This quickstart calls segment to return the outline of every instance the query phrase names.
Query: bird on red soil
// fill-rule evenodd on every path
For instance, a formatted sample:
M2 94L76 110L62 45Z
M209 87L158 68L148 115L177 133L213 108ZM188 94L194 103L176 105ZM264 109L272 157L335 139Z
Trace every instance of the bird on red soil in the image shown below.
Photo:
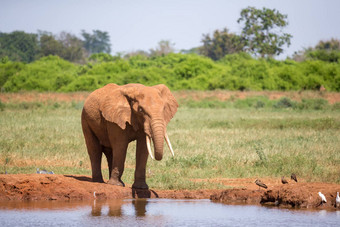
M298 182L296 175L293 173L291 175L291 179L295 181L296 182Z
M283 175L281 179L282 184L288 184L288 182Z
M318 192L319 195L321 199L321 201L320 205L324 203L328 203L327 202L325 195L320 192Z
M267 189L268 188L267 185L266 185L258 179L256 179L255 184L259 186L260 187L266 188Z
M340 207L340 199L339 192L337 192L336 201L336 205L335 203L336 207Z

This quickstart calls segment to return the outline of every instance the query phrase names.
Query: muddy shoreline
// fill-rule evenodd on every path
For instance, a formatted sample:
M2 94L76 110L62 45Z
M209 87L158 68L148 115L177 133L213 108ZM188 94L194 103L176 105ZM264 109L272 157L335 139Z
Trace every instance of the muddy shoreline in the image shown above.
M219 181L225 185L229 185L232 188L223 190L206 189L198 190L160 190L156 189L142 190L133 190L130 185L123 187L114 186L103 183L92 183L90 177L81 175L33 174L2 174L0 177L0 201L41 201L46 200L69 201L117 199L142 198L196 199L209 199L215 202L220 202L230 204L275 205L281 207L294 208L315 209L340 210L340 207L336 208L335 205L336 192L340 190L340 184L320 183L316 182L310 183L304 182L298 183L292 182L284 185L274 179L265 179L268 185L267 189L260 188L255 185L251 179L215 179L212 181ZM320 191L327 197L327 203L321 204L321 200L317 193Z

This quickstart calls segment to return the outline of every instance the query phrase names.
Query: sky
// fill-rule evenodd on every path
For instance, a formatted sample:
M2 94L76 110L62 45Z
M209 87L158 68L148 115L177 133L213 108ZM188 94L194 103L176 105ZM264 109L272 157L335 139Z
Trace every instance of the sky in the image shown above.
M110 35L112 54L143 50L147 51L156 47L159 41L168 40L173 43L176 50L190 49L201 45L203 34L210 34L217 29L227 28L231 32L240 34L242 27L237 23L241 10L249 6L253 6L260 9L264 7L272 9L277 9L280 13L288 15L288 26L282 31L293 35L290 47L284 46L284 52L277 59L283 59L304 48L315 46L321 40L328 40L332 38L340 39L340 0L334 0L249 0L123 0L11 0L0 0L0 32L8 33L17 30L35 34L39 30L48 31L58 35L61 31L66 31L81 37L81 29L90 33L94 30L107 31Z

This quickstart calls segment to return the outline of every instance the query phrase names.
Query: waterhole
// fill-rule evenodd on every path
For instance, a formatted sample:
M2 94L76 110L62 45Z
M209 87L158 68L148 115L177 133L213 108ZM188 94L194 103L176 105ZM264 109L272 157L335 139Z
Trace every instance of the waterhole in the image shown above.
M242 205L229 205L212 202L209 200L184 200L162 199L131 199L127 200L94 201L80 202L61 202L55 201L33 202L0 202L0 226L261 226L339 226L340 220L340 211L333 212L322 210L313 211L284 209L280 209L271 207Z

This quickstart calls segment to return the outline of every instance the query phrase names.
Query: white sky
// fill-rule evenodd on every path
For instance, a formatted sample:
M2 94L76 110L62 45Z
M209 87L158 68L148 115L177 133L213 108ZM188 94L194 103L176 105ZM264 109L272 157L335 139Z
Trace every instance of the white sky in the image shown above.
M138 0L47 0L0 0L0 32L8 33L17 30L34 33L39 29L57 34L62 31L70 32L80 37L81 29L91 32L95 29L109 32L112 46L112 53L145 50L156 47L159 40L169 40L174 43L177 50L188 49L201 45L202 34L211 33L217 29L222 30L225 26L232 32L240 34L242 28L237 22L241 9L251 6L259 8L265 7L278 10L282 13L288 15L289 26L283 31L293 35L290 46L279 58L284 58L305 47L315 46L319 40L326 40L332 38L340 39L340 0L256 0Z

